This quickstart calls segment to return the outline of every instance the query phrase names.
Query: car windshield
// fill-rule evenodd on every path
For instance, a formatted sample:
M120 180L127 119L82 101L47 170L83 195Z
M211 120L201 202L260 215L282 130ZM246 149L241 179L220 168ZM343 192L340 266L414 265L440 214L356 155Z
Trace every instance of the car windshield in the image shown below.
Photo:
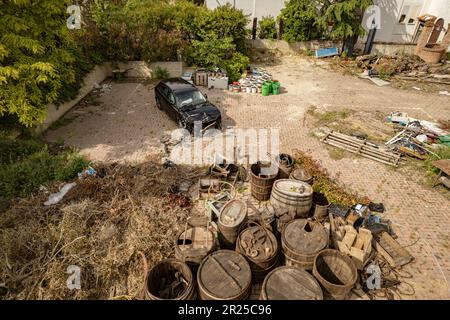
M178 107L180 108L184 108L188 106L194 106L206 102L206 99L200 91L196 90L192 91L188 91L184 92L176 93L176 102Z

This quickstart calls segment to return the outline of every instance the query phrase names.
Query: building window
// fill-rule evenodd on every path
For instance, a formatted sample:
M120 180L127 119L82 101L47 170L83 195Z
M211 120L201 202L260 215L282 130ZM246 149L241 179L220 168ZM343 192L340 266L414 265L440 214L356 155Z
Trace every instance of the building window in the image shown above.
M398 22L400 24L408 24L412 25L416 24L422 5L416 1L412 0L406 0L403 5L403 7L400 14Z

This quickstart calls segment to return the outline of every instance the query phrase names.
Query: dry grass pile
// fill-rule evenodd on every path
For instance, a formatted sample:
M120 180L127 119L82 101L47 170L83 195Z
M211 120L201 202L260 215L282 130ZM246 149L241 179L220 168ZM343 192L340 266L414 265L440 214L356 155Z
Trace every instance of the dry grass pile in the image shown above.
M141 251L146 255L150 267L159 261L173 255L173 240L177 231L183 224L191 209L190 201L186 196L174 193L181 183L196 181L197 173L187 168L165 169L160 165L150 163L136 167L118 166L103 167L98 170L103 177L93 177L77 182L77 186L64 199L61 203L51 207L46 207L42 204L47 200L48 194L41 193L26 199L17 199L12 207L0 215L0 299L106 299L118 296L137 296L142 288L144 276L141 259L137 252ZM81 268L81 290L69 290L67 286L67 267L75 265ZM52 191L58 190L56 185Z

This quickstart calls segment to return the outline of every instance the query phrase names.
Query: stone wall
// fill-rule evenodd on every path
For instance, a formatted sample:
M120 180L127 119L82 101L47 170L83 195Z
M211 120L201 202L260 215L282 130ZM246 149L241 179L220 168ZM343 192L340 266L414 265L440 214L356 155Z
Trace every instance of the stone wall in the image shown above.
M88 94L91 92L95 84L99 84L107 78L112 76L112 71L110 62L105 64L97 66L84 78L84 83L79 92L76 98L70 101L64 103L58 106L52 104L47 106L47 117L42 124L36 127L35 132L39 134L48 129L52 123L56 121L66 113Z

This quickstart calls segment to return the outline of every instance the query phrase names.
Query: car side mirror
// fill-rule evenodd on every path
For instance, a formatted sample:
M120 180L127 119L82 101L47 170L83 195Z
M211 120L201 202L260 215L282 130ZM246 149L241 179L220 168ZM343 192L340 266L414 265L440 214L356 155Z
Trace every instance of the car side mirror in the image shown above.
M205 99L208 100L208 95L206 94L204 94Z

